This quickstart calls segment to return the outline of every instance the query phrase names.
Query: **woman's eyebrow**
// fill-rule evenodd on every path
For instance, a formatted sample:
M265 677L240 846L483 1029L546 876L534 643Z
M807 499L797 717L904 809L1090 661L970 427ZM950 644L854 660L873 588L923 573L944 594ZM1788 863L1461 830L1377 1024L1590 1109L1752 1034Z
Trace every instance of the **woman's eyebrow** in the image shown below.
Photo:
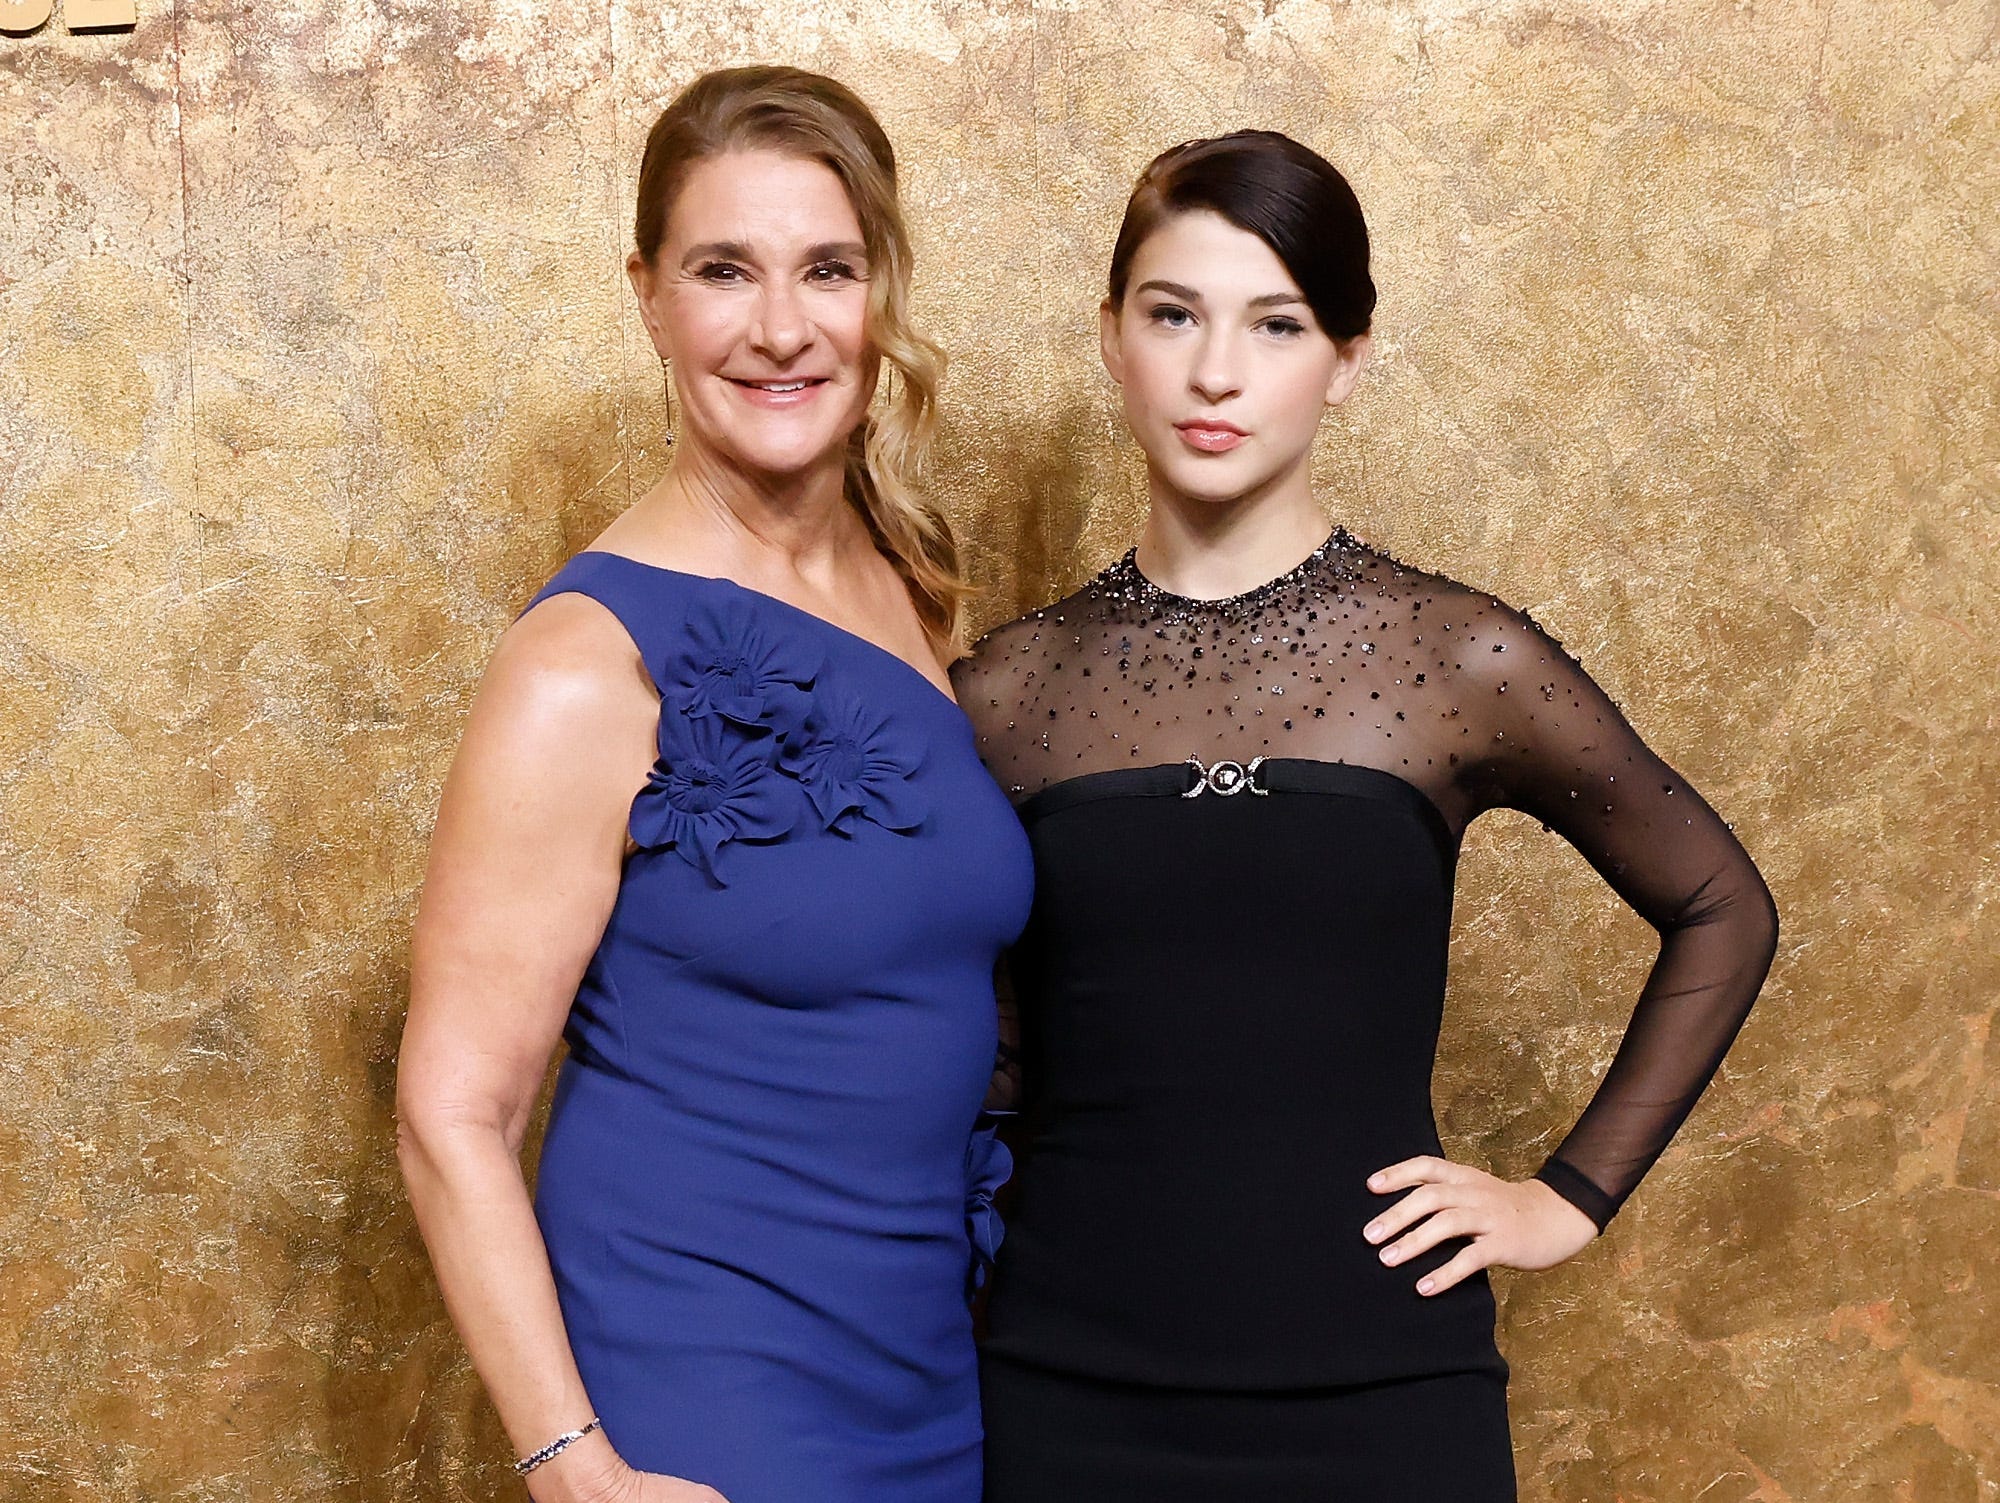
M752 262L756 259L752 249L744 242L730 240L705 242L690 247L684 257L684 264L706 259ZM861 241L821 242L807 247L803 254L803 260L809 263L832 258L859 259L866 256L866 247Z
M1164 279L1152 279L1138 285L1137 292L1158 291L1186 302L1199 303L1203 301L1202 294L1191 287ZM1247 306L1254 308L1272 307L1304 302L1303 294L1289 290L1265 294L1250 300Z
M739 261L748 261L753 259L750 249L745 243L733 241L711 241L691 246L684 255L683 264L705 259L719 259Z

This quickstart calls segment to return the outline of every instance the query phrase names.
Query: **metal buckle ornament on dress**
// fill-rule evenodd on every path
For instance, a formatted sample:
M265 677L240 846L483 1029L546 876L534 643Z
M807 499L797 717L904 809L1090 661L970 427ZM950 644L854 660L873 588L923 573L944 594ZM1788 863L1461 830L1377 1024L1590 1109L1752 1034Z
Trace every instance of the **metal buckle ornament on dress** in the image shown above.
M1181 795L1185 800L1195 798L1208 789L1222 797L1233 796L1247 789L1255 796L1268 796L1269 789L1258 785L1255 780L1257 771L1265 760L1263 756L1254 757L1247 765L1231 760L1222 761L1206 768L1198 758L1191 756L1186 761L1196 772L1197 778L1193 786Z

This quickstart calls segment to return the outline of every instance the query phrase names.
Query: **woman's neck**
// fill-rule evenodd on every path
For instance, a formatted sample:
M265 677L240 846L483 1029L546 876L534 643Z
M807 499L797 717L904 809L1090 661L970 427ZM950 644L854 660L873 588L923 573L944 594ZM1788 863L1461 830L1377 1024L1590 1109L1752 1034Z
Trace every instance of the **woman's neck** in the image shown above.
M1221 502L1190 498L1153 479L1149 516L1137 549L1137 564L1146 578L1167 592L1193 599L1226 599L1261 585L1293 568L1325 540L1330 526L1312 495L1306 476L1301 472L1294 483L1259 494Z
M696 566L696 571L720 574L746 581L790 576L812 580L828 578L858 549L873 550L866 525L845 496L845 465L837 458L798 474L763 477L723 463L689 444L675 459L667 474L606 533L607 540L644 550L669 552Z

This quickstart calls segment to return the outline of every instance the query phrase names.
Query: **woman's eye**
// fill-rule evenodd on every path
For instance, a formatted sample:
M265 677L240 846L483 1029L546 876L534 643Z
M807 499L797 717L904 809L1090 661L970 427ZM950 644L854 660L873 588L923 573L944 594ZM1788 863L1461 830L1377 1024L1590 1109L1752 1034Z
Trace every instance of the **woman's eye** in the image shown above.
M722 285L731 285L743 279L742 269L732 263L714 262L705 265L698 269L696 276L702 280Z
M841 261L827 261L815 265L808 274L811 280L824 284L830 284L835 282L857 280L857 275L854 269L849 263Z
M1187 327L1192 323L1193 316L1187 309L1174 305L1159 305L1151 309L1148 315L1151 320L1165 327L1175 329Z
M1263 327L1267 332L1280 337L1290 337L1305 333L1305 326L1297 320L1285 317L1275 317L1265 321Z

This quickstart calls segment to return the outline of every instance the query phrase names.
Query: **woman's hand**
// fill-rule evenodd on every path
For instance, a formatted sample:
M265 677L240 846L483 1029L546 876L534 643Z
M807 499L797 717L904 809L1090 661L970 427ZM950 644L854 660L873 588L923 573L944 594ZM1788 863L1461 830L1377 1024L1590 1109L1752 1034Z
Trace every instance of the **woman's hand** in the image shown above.
M528 1487L536 1503L728 1503L722 1494L711 1487L676 1477L635 1470L614 1452L599 1432L531 1474Z
M708 1486L659 1474L634 1471L628 1471L626 1489L616 1495L615 1503L728 1503L723 1494Z
M1395 1267L1449 1239L1471 1239L1448 1262L1416 1283L1419 1294L1429 1296L1448 1290L1479 1269L1497 1264L1530 1271L1550 1268L1576 1255L1598 1235L1592 1220L1541 1181L1509 1182L1472 1167L1429 1156L1406 1160L1370 1176L1369 1189L1383 1195L1411 1191L1368 1224L1363 1234L1370 1243L1382 1245L1382 1262Z

